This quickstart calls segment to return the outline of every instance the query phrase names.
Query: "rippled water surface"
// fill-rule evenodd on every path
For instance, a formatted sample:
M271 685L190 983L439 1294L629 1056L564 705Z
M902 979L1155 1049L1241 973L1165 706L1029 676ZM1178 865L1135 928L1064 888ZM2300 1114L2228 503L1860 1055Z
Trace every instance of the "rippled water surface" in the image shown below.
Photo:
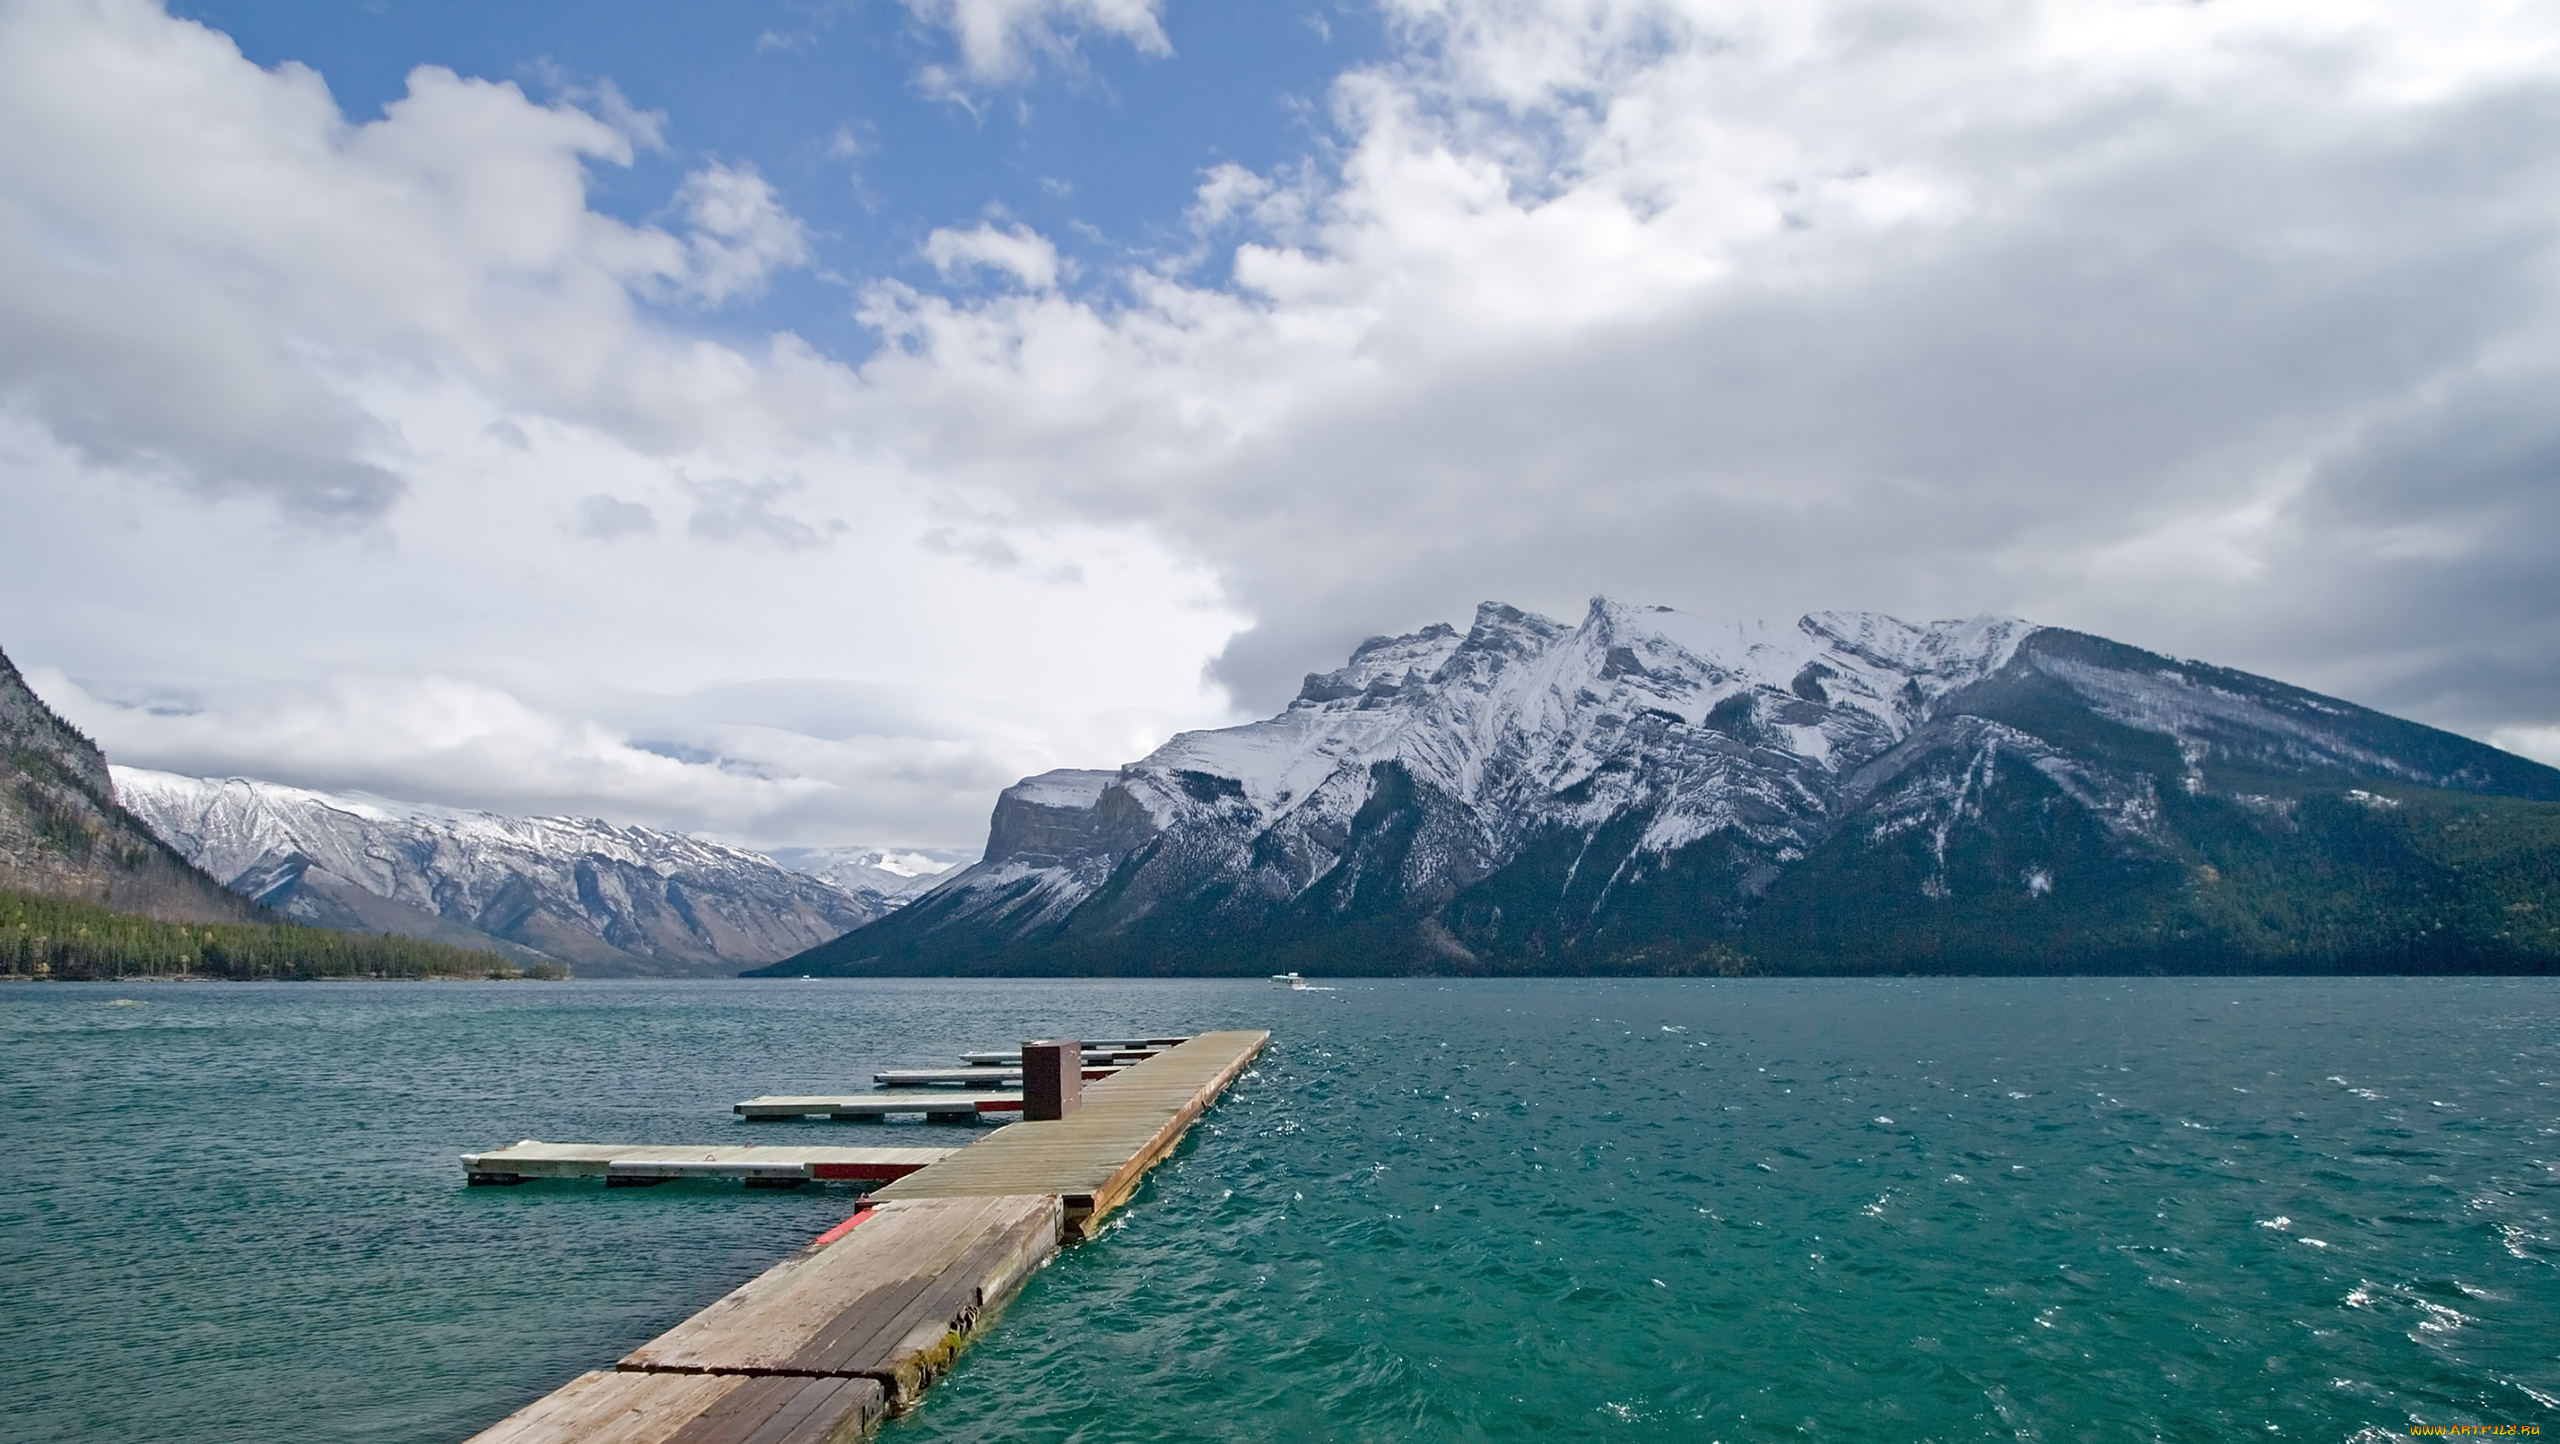
M0 1438L450 1441L657 1333L845 1215L852 1195L689 1182L611 1193L589 1181L466 1190L454 1155L527 1136L569 1141L967 1141L971 1128L733 1123L726 1104L753 1093L855 1089L875 1065L927 1062L1027 1035L1263 1025L1275 1044L1107 1234L1044 1271L916 1414L891 1426L888 1440L1406 1439L2382 1439L2422 1423L2560 1426L2560 987L2544 980L1357 981L1300 993L1243 983L818 983L18 986L0 992L0 1120L11 1177L0 1199Z

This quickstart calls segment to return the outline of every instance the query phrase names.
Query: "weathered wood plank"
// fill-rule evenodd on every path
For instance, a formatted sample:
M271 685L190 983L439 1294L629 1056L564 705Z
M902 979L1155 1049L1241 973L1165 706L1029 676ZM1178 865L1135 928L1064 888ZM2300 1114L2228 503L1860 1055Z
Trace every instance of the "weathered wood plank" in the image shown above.
M1267 1031L1238 1031L1206 1033L1087 1087L1079 1110L1062 1120L1012 1123L943 1162L887 1185L874 1196L883 1201L1053 1192L1064 1198L1070 1233L1084 1236L1135 1190L1147 1171L1177 1144L1190 1125L1247 1066L1269 1040Z
M945 1086L1020 1087L1023 1078L1022 1068L1017 1064L1011 1067L966 1067L939 1069L901 1069L876 1072L873 1076L876 1085L886 1088L912 1088ZM1123 1070L1113 1063L1084 1066L1082 1076L1088 1082L1108 1077Z
M1161 1036L1148 1038L1097 1039L1082 1040L1082 1047L1088 1052L1124 1053L1139 1051L1159 1051L1172 1048L1190 1040L1189 1036ZM963 1056L971 1059L1003 1057L1018 1057L1018 1050L1011 1053L971 1053Z
M767 1095L734 1104L733 1113L750 1120L814 1117L852 1119L965 1111L979 1113L1020 1113L1025 1101L1022 1093L937 1093L881 1093L849 1095Z
M941 1370L976 1325L1055 1252L1062 1226L1061 1205L1054 1197L978 1196L878 1207L869 1219L830 1244L801 1251L622 1359L626 1371L868 1376L888 1382L901 1398Z
M671 1436L667 1444L852 1444L863 1437L887 1412L887 1392L878 1380L847 1378L811 1379L769 1377L751 1379Z
M1157 1047L1141 1048L1109 1048L1093 1044L1083 1044L1081 1050L1081 1059L1085 1064L1125 1066L1154 1056L1165 1049ZM976 1067L1020 1067L1021 1051L1017 1049L962 1053L959 1060L965 1065Z
M769 1272L764 1290L741 1289L738 1308L723 1316L708 1310L623 1360L623 1367L743 1369L759 1372L851 1373L828 1349L840 1351L852 1335L870 1333L901 1310L974 1243L989 1211L986 1200L950 1201L938 1209L911 1208L876 1211L860 1232L862 1246L808 1261L811 1266L793 1278Z
M1063 1219L1056 1200L1044 1200L1046 1207L1009 1213L999 1200L971 1247L961 1257L938 1268L924 1290L885 1322L870 1320L827 1346L825 1353L805 1349L802 1358L882 1380L894 1407L905 1408L952 1363L967 1340L1056 1252Z
M735 1375L644 1374L603 1371L587 1373L472 1438L467 1444L853 1444L886 1412L886 1387L874 1379L761 1379Z
M637 1180L711 1176L751 1179L885 1181L902 1177L951 1156L959 1150L931 1148L855 1148L820 1146L726 1146L591 1144L554 1144L528 1140L500 1149L461 1156L467 1177L475 1184L546 1177L597 1177Z
M862 1224L831 1243L799 1251L624 1358L619 1367L638 1370L779 1373L796 1350L863 1305L891 1313L923 1285L918 1271L952 1232L963 1230L985 1210L873 1209Z

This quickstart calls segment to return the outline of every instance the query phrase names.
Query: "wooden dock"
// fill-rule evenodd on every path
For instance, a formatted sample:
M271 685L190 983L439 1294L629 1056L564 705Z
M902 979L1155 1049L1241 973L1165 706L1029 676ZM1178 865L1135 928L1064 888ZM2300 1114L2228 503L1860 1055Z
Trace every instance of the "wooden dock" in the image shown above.
M986 1088L1022 1085L1024 1071L1017 1061L1012 1067L984 1066L937 1069L902 1069L877 1072L873 1075L876 1085L889 1088L907 1088L937 1086L975 1086ZM1115 1064L1085 1065L1081 1074L1086 1081L1100 1080L1121 1071Z
M1125 1066L1156 1055L1175 1044L1138 1048L1105 1048L1087 1044L1082 1047L1082 1060L1086 1065L1105 1066ZM961 1058L963 1064L974 1067L1009 1067L1018 1069L1021 1065L1020 1051L1016 1049L962 1053Z
M528 1140L506 1148L462 1156L468 1182L475 1185L514 1184L537 1178L603 1177L609 1186L661 1183L683 1177L736 1177L751 1184L790 1185L812 1181L888 1181L904 1177L949 1157L959 1150L934 1148L894 1148L699 1146L660 1146L601 1144L555 1144Z
M1070 1237L1088 1237L1104 1215L1123 1204L1149 1169L1176 1145L1194 1119L1245 1069L1268 1040L1267 1031L1210 1032L1084 1088L1078 1110L1064 1119L1010 1124L938 1164L890 1184L872 1196L879 1201L1000 1195L1036 1191L1060 1196Z
M587 1373L471 1440L469 1444L750 1444L849 1444L863 1437L887 1412L884 1387L875 1379L681 1374L600 1371Z
M882 1382L894 1407L909 1403L933 1375L944 1369L978 1319L1009 1296L1060 1247L1060 1204L1052 1195L971 1198L875 1206L859 1226L826 1247L812 1247L778 1265L624 1358L618 1367L627 1371L869 1377Z
M929 1121L973 1121L982 1114L1021 1113L1025 1097L1019 1092L994 1093L936 1092L877 1093L858 1095L768 1095L733 1104L733 1113L749 1121L814 1118L872 1122L894 1115L922 1115Z
M689 1163L705 1154L934 1153L942 1156L872 1193L861 1210L810 1245L622 1359L614 1370L587 1373L478 1435L469 1444L854 1444L890 1412L910 1405L969 1339L1063 1243L1088 1236L1265 1046L1267 1032L1204 1033L1094 1082L1065 1118L1011 1123L961 1150L683 1149ZM563 1146L526 1144L470 1157L507 1168L548 1159ZM603 1149L606 1169L634 1154L659 1150ZM593 1165L582 1156L558 1167Z

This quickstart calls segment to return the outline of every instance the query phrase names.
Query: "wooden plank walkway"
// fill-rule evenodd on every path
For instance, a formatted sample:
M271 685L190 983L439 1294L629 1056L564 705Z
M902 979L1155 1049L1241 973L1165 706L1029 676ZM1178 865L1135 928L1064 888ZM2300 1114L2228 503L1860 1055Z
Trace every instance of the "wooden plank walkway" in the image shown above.
M889 1411L906 1408L1062 1242L1088 1236L1267 1043L1265 1031L1202 1034L1093 1084L1064 1120L1015 1122L962 1150L629 1149L528 1143L467 1158L466 1164L611 1169L618 1161L657 1166L719 1162L705 1155L864 1155L940 1155L875 1193L850 1220L621 1360L615 1372L587 1373L473 1438L468 1444L855 1444ZM686 1154L662 1161L629 1154Z
M1245 1069L1268 1041L1267 1031L1209 1032L1085 1088L1079 1109L1063 1120L1012 1123L938 1164L890 1184L873 1196L882 1201L1052 1192L1062 1198L1070 1237L1089 1237L1102 1218L1126 1200L1149 1169L1176 1145L1193 1120Z
M885 1386L869 1378L822 1378L598 1371L586 1374L472 1438L469 1444L851 1444L865 1436L887 1411Z
M939 1091L852 1095L767 1095L733 1104L733 1112L749 1121L812 1117L871 1122L892 1115L924 1115L930 1120L973 1120L981 1114L1022 1112L1024 1101L1023 1093L950 1093Z
M622 1370L871 1377L883 1383L893 1407L903 1407L948 1364L968 1335L1058 1249L1062 1221L1059 1200L1046 1195L967 1198L878 1205L840 1239L796 1254L620 1361Z
M533 1178L604 1177L609 1185L658 1183L681 1177L731 1177L775 1186L814 1181L887 1181L913 1174L958 1152L954 1149L908 1148L785 1147L588 1144L555 1144L529 1140L505 1148L461 1156L468 1181L474 1185L519 1183Z

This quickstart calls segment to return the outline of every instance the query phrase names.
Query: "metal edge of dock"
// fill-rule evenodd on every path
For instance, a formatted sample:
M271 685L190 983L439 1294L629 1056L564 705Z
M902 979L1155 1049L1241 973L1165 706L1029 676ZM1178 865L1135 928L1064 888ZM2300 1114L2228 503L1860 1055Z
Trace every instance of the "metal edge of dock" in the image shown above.
M1063 1244L1089 1238L1261 1052L1271 1035L1256 1030L1204 1033L1093 1084L1066 1118L1012 1123L871 1193L848 1220L605 1370L589 1372L473 1436L467 1444L855 1444L891 1413L908 1407Z

